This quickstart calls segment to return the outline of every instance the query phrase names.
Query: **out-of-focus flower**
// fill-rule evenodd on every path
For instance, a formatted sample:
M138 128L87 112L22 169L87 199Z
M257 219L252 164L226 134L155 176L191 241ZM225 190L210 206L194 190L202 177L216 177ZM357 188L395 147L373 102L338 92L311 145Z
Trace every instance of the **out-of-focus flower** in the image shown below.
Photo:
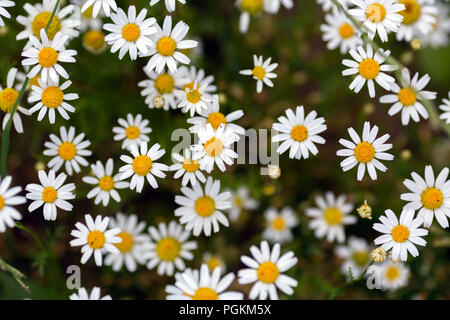
M9 19L11 16L7 10L4 8L16 6L15 5L14 1L4 0L0 2L0 27L6 26L2 18L2 16Z
M111 13L111 11L114 12L118 10L117 4L116 4L115 0L86 0L82 6L81 7L81 12L84 13L87 11L92 10L92 15L95 19L97 17L100 11L100 9L103 9L103 14L104 12L105 16L109 17Z
M22 218L22 214L13 206L20 205L26 203L26 198L17 194L23 190L20 186L10 187L12 180L12 176L7 176L0 180L0 233L4 233L7 227L12 228L15 226L15 221L20 221Z
M441 116L440 114L440 119L445 120L447 124L450 124L450 90L448 94L449 99L445 99L445 97L442 101L442 103L439 107L442 111Z
M341 266L341 273L347 277L350 281L350 271L353 278L357 278L360 276L364 269L370 261L370 248L365 239L352 236L350 236L348 241L348 245L337 246L335 250L336 255L344 260Z
M175 10L176 6L176 2L177 0L164 0L166 9L170 12L176 11ZM159 2L161 0L151 0L150 2L150 6L153 6ZM186 0L178 0L181 4L186 4Z
M409 279L410 273L409 267L403 263L397 262L385 261L381 266L381 286L383 290L393 291L407 285Z
M267 227L262 234L262 238L271 242L276 243L283 243L291 241L293 237L291 229L298 225L298 220L294 211L289 207L285 207L279 213L275 208L271 207L266 211L264 215L266 222Z
M202 262L206 264L211 272L216 268L220 268L221 272L221 274L224 274L226 270L226 267L224 259L220 256L207 251L203 255Z
M105 36L103 32L99 30L88 30L83 36L82 41L83 47L90 52L94 54L99 54L105 51L107 47L105 39Z
M433 25L436 24L437 8L434 4L434 1L424 0L399 0L400 5L404 3L405 9L399 12L403 17L402 22L396 35L396 39L399 41L403 40L410 41L415 37L426 36L433 30Z
M229 217L231 221L236 221L239 217L243 209L244 210L254 210L259 206L258 201L252 198L250 194L250 190L245 186L240 186L236 192L232 192L232 198L231 200L232 206L229 210Z
M241 70L239 74L251 76L257 81L257 85L256 89L257 93L262 93L263 85L265 84L270 87L273 87L274 85L271 79L278 77L273 71L277 68L278 64L276 63L271 64L271 57L263 61L263 56L259 56L253 55L254 65L254 69L249 69Z

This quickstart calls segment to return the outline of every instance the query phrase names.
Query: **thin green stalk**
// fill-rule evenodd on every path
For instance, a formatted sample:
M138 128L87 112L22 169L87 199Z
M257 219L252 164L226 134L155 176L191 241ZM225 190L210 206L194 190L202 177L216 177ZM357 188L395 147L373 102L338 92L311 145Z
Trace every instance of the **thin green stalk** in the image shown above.
M363 279L371 265L375 262L374 261L372 258L371 260L367 265L363 271L358 278L353 279L335 288L334 289L331 293L330 296L330 300L332 300L336 298L339 292L340 291L345 288L350 286L358 282Z
M30 291L29 287L23 283L22 279L25 278L24 274L15 268L8 264L1 258L0 259L0 269L11 274L14 279L23 287L23 289L29 293Z
M45 249L41 241L37 235L30 229L26 227L21 223L20 222L16 222L15 226L19 229L24 231L28 233L33 239L37 244L42 252L43 251L45 250Z

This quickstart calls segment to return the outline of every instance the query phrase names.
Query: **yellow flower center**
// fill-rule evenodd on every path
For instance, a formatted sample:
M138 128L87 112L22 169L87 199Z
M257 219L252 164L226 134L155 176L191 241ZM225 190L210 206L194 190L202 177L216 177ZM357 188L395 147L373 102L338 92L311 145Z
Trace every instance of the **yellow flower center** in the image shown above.
M19 95L19 92L11 88L6 88L0 92L0 109L5 112L10 113L12 110L14 106Z
M340 36L344 39L347 39L353 36L354 34L354 29L352 25L348 23L343 23L339 28L339 32Z
M343 215L341 211L338 208L332 207L328 208L324 211L324 218L326 222L330 225L337 225L341 223L342 221Z
M121 238L123 240L119 243L116 243L115 245L122 253L126 253L130 251L133 248L134 240L133 236L129 233L125 232L122 232L117 235L117 236Z
M385 7L381 4L377 3L372 3L367 7L366 12L366 16L367 20L373 23L377 23L378 22L383 21L386 15L386 11Z
M259 80L262 80L265 76L266 72L264 68L260 66L255 66L253 70L252 71L253 75Z
M408 241L409 235L410 233L408 228L402 225L396 225L392 230L392 237L394 241L399 242L405 242L407 239Z
M45 187L42 193L42 200L47 203L52 203L56 200L57 196L57 190L52 187Z
M215 200L208 196L201 196L203 197L198 198L195 203L195 209L198 215L202 217L208 217L212 215L214 213L215 209Z
M175 82L174 78L170 75L166 73L163 73L157 77L154 83L154 85L160 95L172 93L174 89Z
M135 173L141 176L145 176L151 171L153 163L152 161L148 156L144 155L139 155L134 159L132 164L133 170Z
M278 277L280 273L278 267L272 262L269 261L262 263L258 268L257 272L257 276L260 281L266 283L274 283Z
M295 140L299 142L305 141L308 137L308 129L303 125L297 125L292 129L291 133L291 137Z
M245 11L250 13L253 14L260 12L263 8L263 0L242 0L241 3L241 7L242 11Z
M195 172L199 167L199 162L196 160L188 159L184 159L182 165L184 169L188 172Z
M140 34L140 30L139 26L133 23L128 23L130 24L126 24L122 29L122 35L124 39L130 42L134 42L135 41L139 38Z
M184 84L183 90L185 91L186 88L189 88L187 89L192 90L194 86L195 82L193 81L189 83L185 85Z
M207 264L210 271L213 271L215 268L220 267L221 267L221 263L220 259L214 256L213 256L207 260Z
M31 26L33 35L40 39L40 31L41 29L45 29L49 21L52 14L51 12L45 11L47 12L42 12L36 15L32 22ZM61 31L61 21L55 14L50 25L47 31L47 35L50 40L52 40L56 34L57 32Z
M286 224L285 225L285 220L281 217L276 217L276 218L272 220L272 226L275 230L280 231L284 229Z
M114 179L110 176L105 176L100 179L99 180L99 186L101 190L105 191L109 191L113 189L114 187Z
M58 153L61 158L66 161L70 161L71 160L76 156L77 152L76 146L71 142L64 142L59 146L58 151Z
M0 210L2 210L3 209L5 205L5 201L3 197L1 195L0 197Z
M195 293L192 297L193 300L218 300L218 295L216 291L210 288L206 287L202 287L198 289L197 289Z
M354 155L358 162L363 163L367 163L371 161L374 158L375 154L375 149L372 144L371 144L367 142L361 142L355 147L354 151Z
M359 70L360 75L364 77L365 79L372 80L376 78L380 71L380 67L378 62L373 59L369 58L367 58L360 63L358 68Z
M233 199L236 206L238 207L242 207L243 205L243 199L241 197L237 196L235 197L233 198L235 199Z
M355 251L353 254L353 259L356 263L358 266L362 267L366 265L369 261L369 253L366 251Z
M166 261L173 261L178 257L181 250L181 243L177 240L173 238L169 237L159 240L156 246L156 251L160 259Z
M220 112L214 112L209 115L207 119L207 122L211 124L211 125L214 129L218 129L221 123L222 124L226 124L227 122L226 117Z
M94 6L92 5L88 7L82 14L83 17L87 19L92 19L93 17L93 8Z
M126 129L125 133L127 138L131 140L137 139L140 135L140 131L138 127L134 126L130 126Z
M57 63L58 59L58 52L52 48L50 47L46 47L42 49L41 49L39 53L38 54L38 60L40 65L45 68L49 68L53 66Z
M415 23L419 18L421 13L421 7L419 3L415 0L401 0L397 2L405 5L405 10L399 12L403 17L404 18L402 22L403 24L408 25Z
M398 96L399 100L403 105L404 106L410 106L414 104L416 102L417 98L415 91L409 88L403 88L399 91Z
M88 245L93 249L99 249L103 248L106 239L104 233L95 229L88 234L87 239Z
M400 273L399 268L395 266L391 266L387 268L386 271L385 275L387 279L391 282L395 280L399 277Z
M60 106L63 101L64 94L62 90L59 87L55 86L52 86L45 88L43 92L42 93L41 99L45 106L49 108L56 108Z
M103 32L98 30L89 30L84 34L83 39L83 44L87 47L93 49L94 51L98 51L105 47L105 37Z
M223 152L224 146L221 140L214 137L213 137L204 144L204 150L207 155L211 157L214 157L219 155Z
M421 201L424 207L430 210L433 210L441 207L443 203L443 193L439 189L432 187L431 187L424 190L421 195Z
M177 47L176 43L172 38L168 37L162 37L162 38L158 40L156 47L156 51L160 54L164 56L172 56L175 51Z
M197 90L199 89L194 89L192 90L187 92L186 95L187 100L191 103L194 104L198 103L201 99L201 93Z

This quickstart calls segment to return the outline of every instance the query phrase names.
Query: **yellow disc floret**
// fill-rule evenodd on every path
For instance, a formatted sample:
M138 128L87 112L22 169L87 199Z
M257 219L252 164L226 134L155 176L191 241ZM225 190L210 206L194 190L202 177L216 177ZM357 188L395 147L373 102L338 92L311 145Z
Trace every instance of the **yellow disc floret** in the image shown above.
M1 110L7 113L11 112L16 102L19 95L19 92L11 88L4 88L0 93L0 106Z
M199 166L199 162L196 160L188 159L184 159L182 165L183 168L188 172L194 172L198 170Z
M132 42L136 41L139 38L140 34L140 30L139 26L133 23L128 23L130 24L126 24L122 29L122 34L123 38L127 41Z
M169 237L161 239L157 242L156 249L158 256L161 260L168 261L173 261L179 256L181 249L181 243L177 240L173 238Z
M273 262L267 261L265 262L264 262L258 267L257 272L257 276L260 281L266 283L274 283L278 277L280 272L278 268Z
M58 154L63 160L68 161L72 160L76 156L77 152L76 146L71 142L64 142L59 146L58 150Z
M41 96L41 99L44 105L49 108L56 108L60 106L63 101L64 95L63 91L58 87L56 86L51 86L44 89Z
M430 210L434 210L440 208L443 204L443 195L442 191L436 188L432 187L431 187L424 190L421 195L421 201L424 207Z
M396 280L399 277L400 273L399 268L395 266L390 266L386 269L385 274L386 278L391 282Z
M99 188L104 191L109 191L113 189L114 187L114 179L110 176L105 176L99 179Z
M187 92L186 94L186 98L190 103L194 104L198 103L201 99L202 96L198 89L194 89L192 90Z
M404 242L407 240L408 240L410 233L408 228L402 225L396 225L392 230L392 237L395 242Z
M45 188L44 189L42 193L42 200L47 203L54 203L57 198L57 192L55 188L49 186Z
M250 13L253 14L260 12L263 8L263 0L242 0L241 3L241 7L242 11L245 11Z
M372 80L376 78L380 71L380 67L378 62L376 60L369 58L368 58L364 60L359 64L358 70L361 76L365 78L365 79Z
M415 91L410 88L403 88L399 91L398 96L399 101L404 105L402 106L410 106L414 104L416 102L417 98Z
M337 208L333 207L328 207L324 212L324 218L328 225L336 225L341 224L343 217L342 211Z
M367 163L374 159L375 155L375 149L372 144L371 144L367 142L363 141L356 146L354 150L354 155L357 161L361 163Z
M0 197L0 210L2 210L3 209L5 205L5 201L3 197L1 195Z
M339 35L344 39L346 39L351 38L354 34L354 28L351 24L347 23L344 23L339 27L338 32L339 30Z
M90 49L94 52L98 52L102 50L105 46L106 42L105 41L105 37L103 32L98 30L89 30L84 34L83 39L83 43L86 48Z
M218 300L218 295L216 291L210 288L206 287L202 287L197 289L192 297L193 300Z
M353 254L353 259L356 263L358 266L362 267L366 265L369 261L369 253L366 251L360 250L362 251L355 251Z
M140 135L140 129L136 126L130 126L126 129L125 133L126 137L131 140L133 140L137 139Z
M163 38L159 39L156 45L156 51L160 54L164 56L172 56L175 51L177 47L177 45L175 41L170 37L161 37Z
M97 230L93 230L88 234L87 239L88 245L93 249L99 249L103 248L104 245L106 240L105 236L103 232Z
M421 7L419 3L415 0L401 0L397 2L405 5L405 10L399 12L403 17L404 18L402 22L402 23L406 25L410 25L416 22L419 18L421 14Z
M53 66L57 63L58 59L58 52L54 49L50 47L46 47L42 49L41 49L39 53L38 54L38 60L41 67L45 68L49 68Z
M303 125L295 125L291 131L291 136L293 140L300 142L305 141L308 137L308 129Z
M145 176L151 171L153 163L151 159L148 156L144 155L138 155L133 161L132 166L133 170L136 174L141 176Z
M166 94L173 92L174 88L175 82L174 78L170 75L166 73L163 73L158 76L155 80L154 85L156 89L161 95Z
M212 112L207 118L207 123L210 123L212 127L216 130L218 129L221 124L226 124L227 122L226 117L220 112Z
M134 240L133 236L130 233L126 232L122 232L117 235L117 236L121 238L123 240L119 243L116 243L115 245L122 253L126 253L130 251L133 248Z
M221 267L222 264L221 261L218 257L214 256L211 256L206 262L210 271L213 271L215 268L220 267Z
M45 29L49 21L52 14L51 12L46 11L40 13L35 16L32 22L31 27L33 35L40 39L40 31L41 29ZM53 15L52 21L47 31L47 35L50 40L52 40L56 34L57 32L61 31L61 21L58 17L57 15Z
M208 217L212 215L214 213L215 209L215 200L208 196L203 196L199 198L198 198L195 203L195 209L198 215L202 217Z
M383 21L386 15L386 11L385 7L381 4L377 3L372 3L367 7L366 12L366 16L367 20L373 23L377 23L378 22Z
M260 80L264 79L266 72L264 68L260 66L255 66L253 70L252 71L253 76Z
M277 218L273 219L271 224L272 224L273 229L280 231L284 229L286 225L285 220L281 217L275 217Z
M204 144L204 150L207 155L211 157L215 157L219 155L223 152L224 146L221 140L217 138L213 137Z

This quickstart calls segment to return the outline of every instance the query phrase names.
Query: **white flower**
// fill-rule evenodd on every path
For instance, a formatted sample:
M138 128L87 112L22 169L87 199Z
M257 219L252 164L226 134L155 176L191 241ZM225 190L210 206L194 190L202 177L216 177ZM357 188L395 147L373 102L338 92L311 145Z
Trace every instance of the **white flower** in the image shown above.
M293 237L291 229L298 225L298 220L296 216L294 211L289 207L283 208L279 213L275 208L271 207L265 212L264 216L266 221L267 228L262 232L262 238L271 242L285 243L291 241Z
M4 233L7 227L11 228L15 228L15 221L20 221L22 217L21 213L16 209L12 206L20 205L26 203L26 198L17 194L22 191L22 187L17 186L10 188L12 180L12 176L7 176L3 179L0 179L0 233Z
M337 155L346 157L340 164L344 172L349 170L358 165L357 180L361 181L363 178L367 167L368 174L372 180L377 180L376 168L384 173L388 168L378 160L393 160L394 156L384 151L392 149L392 144L387 144L385 143L390 136L389 133L377 138L379 128L375 125L370 129L370 123L366 121L363 128L362 139L360 137L352 127L348 128L349 134L353 141L354 142L344 139L340 139L338 142L346 148L337 151Z
M251 245L250 250L252 257L245 256L241 256L241 262L249 268L239 270L238 274L239 280L239 284L245 284L254 283L249 294L249 298L253 300L257 299L264 300L268 297L272 300L278 300L277 288L287 295L293 295L293 287L297 287L298 281L282 273L290 269L296 264L298 260L292 251L287 252L280 257L280 243L275 244L271 250L267 241L262 241L259 248Z
M286 117L282 116L278 118L278 122L273 124L271 128L281 133L272 137L272 142L278 142L283 141L276 151L277 153L282 154L288 149L290 149L289 156L292 159L308 158L310 151L313 155L317 155L318 150L314 143L325 144L325 139L318 135L326 130L325 119L322 117L317 118L317 111L312 111L305 116L303 106L297 106L295 114L292 109L286 109Z
M335 11L339 10L338 9L332 0L316 0L317 4L321 5L322 9L324 12L328 12L332 10ZM342 5L344 9L347 9L349 0L337 0L338 3Z
M414 257L418 256L419 253L415 245L426 246L426 241L420 237L428 235L428 230L419 228L423 223L423 219L419 217L414 218L415 212L412 210L403 210L398 221L395 213L389 209L385 211L386 216L382 216L378 219L383 223L375 223L372 228L384 234L374 240L375 245L381 245L387 251L392 249L392 259L395 261L406 261L407 259L408 252Z
M350 271L354 280L359 277L367 265L370 261L370 257L371 252L366 240L362 238L358 238L353 236L349 236L348 245L336 246L335 252L337 256L344 260L341 266L341 273L347 277L350 281Z
M191 153L189 149L184 149L184 156L177 153L173 153L172 157L178 162L170 166L169 170L176 171L174 175L174 179L178 179L178 178L182 177L182 186L186 186L190 182L192 186L196 184L198 179L201 183L205 183L206 179L205 175L201 172L199 161L195 160L192 160Z
M210 94L206 92L206 88L208 87L208 83L201 84L195 81L192 87L186 85L184 91L180 91L177 93L179 102L177 107L182 109L182 112L185 113L190 112L191 117L196 113L200 114L204 110L208 109L208 104L213 100Z
M121 174L119 173L113 175L113 171L114 167L113 159L109 158L107 161L105 166L98 160L96 164L92 164L91 167L93 173L96 177L89 176L85 176L82 180L86 183L91 184L96 186L85 196L89 199L96 197L95 198L94 202L96 205L102 202L103 206L107 206L111 196L116 202L120 202L121 200L120 196L116 189L120 189L129 188L129 182L120 181Z
M263 10L269 12L273 9L269 1L265 0L236 0L236 6L240 9L241 13L239 21L239 31L242 33L247 33L250 22L250 17L255 15L259 15Z
M208 251L203 253L202 263L206 264L211 272L216 268L220 268L221 272L221 274L225 274L226 268L225 262L221 256L212 253Z
M82 32L97 31L102 29L103 22L102 19L105 15L104 11L100 11L102 4L102 0L70 0L71 3L77 6L80 10L80 15L78 16L80 20L80 31ZM113 9L114 12L118 9L116 5L114 9L109 7L108 1L112 2L116 0L105 0L106 4L107 4L109 9ZM94 17L94 6L96 6L96 14ZM90 1L92 3L88 6L85 4ZM108 15L109 17L111 10L109 10ZM86 8L84 9L84 5Z
M419 210L418 215L423 221L423 225L427 228L431 226L434 217L443 228L449 227L448 217L450 217L450 178L448 180L449 168L443 168L436 178L435 177L432 166L430 165L425 167L425 180L414 171L411 175L413 180L406 179L402 182L411 192L402 194L400 199L410 202L403 207L404 210Z
M68 131L63 125L60 129L60 137L59 137L51 133L49 137L51 141L47 141L44 145L48 149L44 150L44 155L54 157L47 163L48 167L56 172L64 165L68 175L72 175L74 170L77 174L81 170L80 166L86 166L89 164L84 157L93 154L90 150L85 149L90 146L90 140L83 140L86 134L82 133L76 136L75 135L75 128L70 126Z
M231 192L226 192L220 193L220 181L208 176L204 189L198 184L193 185L192 189L188 187L182 187L181 190L184 196L177 195L174 202L181 206L175 210L175 216L180 216L180 223L185 225L186 230L192 231L194 236L198 236L203 231L206 236L211 236L211 228L215 234L220 230L219 223L227 227L230 225L222 211L231 207Z
M127 15L119 6L116 13L111 13L112 24L109 23L104 25L102 29L112 32L105 37L105 41L112 45L111 50L112 53L119 51L119 59L122 59L128 51L131 60L137 60L138 52L142 54L147 54L153 43L151 39L151 35L155 34L158 30L152 25L156 24L156 19L153 17L146 19L147 9L142 9L136 17L136 7L132 5L128 7L128 11Z
M105 16L109 17L111 13L111 11L115 12L118 8L115 0L86 0L82 6L81 7L81 12L84 13L89 10L92 10L92 17L95 18L97 17L99 13L101 8L103 9L103 14L104 12Z
M259 205L258 201L252 198L250 194L250 190L245 186L240 186L236 192L232 192L231 204L233 204L229 210L229 217L231 221L236 221L240 215L243 210L255 210Z
M12 1L6 0L4 0L0 1L0 27L6 26L2 18L2 16L3 16L9 19L11 16L5 8L7 7L11 7L15 6L15 3Z
M189 31L189 26L182 21L178 22L172 30L172 19L170 16L166 16L164 20L162 30L157 23L158 32L152 37L153 43L148 55L152 56L147 65L147 69L152 72L155 68L156 73L161 73L164 67L167 66L171 72L177 72L177 61L183 64L189 64L190 60L187 56L179 51L178 50L194 48L198 45L198 42L193 40L183 40Z
M309 225L310 228L315 230L314 235L320 239L326 237L327 242L332 242L336 241L342 244L345 240L344 226L346 225L355 224L357 220L354 215L349 215L353 209L353 204L349 203L346 203L346 195L340 195L337 197L330 191L325 194L325 198L318 196L315 199L318 208L307 208L305 212L307 216L313 218Z
M438 48L447 46L449 42L450 26L449 8L448 4L440 1L436 1L434 5L438 8L435 16L436 22L432 26L433 28L431 32L426 35L420 35L420 39L424 45L429 45L434 48Z
M436 92L427 91L423 90L430 80L430 78L427 73L419 79L418 73L415 74L411 80L410 74L407 68L403 68L401 75L401 82L402 88L395 83L392 83L391 90L396 94L390 94L380 97L380 103L394 103L389 110L388 113L391 117L401 111L401 119L403 125L407 125L411 117L415 122L419 122L421 115L424 119L428 119L428 112L420 101L421 100L434 100L436 97Z
M121 181L132 176L130 184L130 189L132 190L136 189L139 194L142 190L144 185L145 177L149 183L154 189L158 188L158 184L154 176L161 178L165 178L166 174L162 171L166 171L169 169L167 165L154 162L160 158L165 154L165 150L160 148L160 144L154 144L149 150L148 147L147 142L142 142L139 149L134 145L130 146L130 151L134 158L123 154L119 159L127 163L118 170L122 173L121 177Z
M56 220L57 214L57 208L67 211L72 211L73 206L67 201L75 198L73 192L75 189L75 185L71 183L63 185L66 179L66 174L62 173L55 177L55 171L51 170L46 174L44 170L39 170L38 173L40 184L28 184L25 189L27 191L26 198L33 201L28 208L30 213L43 205L43 214L45 220Z
M277 75L273 72L275 68L279 65L276 63L271 64L271 56L263 62L263 56L259 56L253 55L254 63L254 69L249 69L241 70L239 74L252 76L257 82L257 93L261 93L263 88L263 83L272 88L274 85L270 79L277 78Z
M187 88L192 89L196 81L201 87L202 85L205 89L205 92L212 94L216 92L218 88L214 84L214 76L210 75L206 76L205 71L200 68L198 69L193 65L189 67L185 66L182 66L179 68L183 76L183 89Z
M169 12L171 12L175 11L176 6L176 2L177 0L164 0L166 8ZM161 0L151 0L150 2L150 6L153 6ZM186 0L178 0L181 4L186 4Z
M160 223L157 228L151 225L148 230L151 238L151 241L145 245L144 251L142 253L143 258L147 261L147 269L154 269L157 265L157 273L160 275L165 275L172 276L175 270L176 269L182 271L185 269L185 264L183 259L188 260L192 260L194 256L191 251L197 248L197 243L194 241L188 241L190 234L188 231L184 230L182 226L173 221L172 221L167 225L164 223Z
M440 116L440 119L445 120L447 124L450 124L450 91L449 90L448 96L449 98L447 99L442 99L442 103L439 107L442 112Z
M132 145L138 147L144 142L149 142L150 140L148 134L152 132L152 128L148 127L149 121L146 119L142 119L142 114L137 114L135 118L131 114L127 114L127 119L119 118L118 121L119 126L113 128L112 130L115 135L113 137L115 141L122 141L121 149L130 150Z
M367 85L370 98L375 97L375 89L374 80L387 91L391 91L391 85L395 82L394 78L386 74L387 71L392 71L398 68L394 65L387 65L383 63L390 54L389 50L384 51L380 48L374 53L371 45L367 43L366 52L362 46L357 46L357 51L353 49L349 50L350 55L357 61L345 59L341 62L349 68L342 71L342 75L346 76L358 74L350 84L349 88L356 93L359 92L367 81Z
M48 78L59 84L59 75L68 80L69 75L66 71L58 62L73 63L77 60L73 57L78 53L74 50L65 50L65 44L68 39L68 36L58 32L55 36L53 40L49 40L44 29L41 29L41 40L32 35L30 39L32 46L23 52L22 56L27 57L22 61L22 65L27 66L33 66L27 75L30 79L39 74L43 82L46 83Z
M166 286L166 292L168 293L167 300L243 300L244 296L242 293L231 291L224 291L230 286L234 280L235 276L232 272L221 278L221 268L216 268L210 273L207 264L202 264L200 270L191 270L189 269L182 273L177 273L175 276L175 285L170 285Z
M145 259L143 255L144 246L150 242L149 235L142 233L146 226L146 222L139 222L137 215L132 214L128 216L118 212L115 218L111 218L109 224L110 229L118 228L122 231L117 235L122 241L114 244L119 250L120 254L110 253L105 257L105 265L112 266L112 269L116 272L121 270L123 265L125 265L128 271L132 272L136 271L138 264L145 264Z
M381 270L380 274L381 276L381 286L383 290L393 291L407 285L410 275L410 271L408 266L401 262L396 262L386 261L380 266Z
M426 0L400 0L399 2L405 5L406 9L400 12L399 13L403 16L403 20L397 33L396 36L397 41L405 40L406 41L411 41L415 37L426 36L431 33L437 21L438 8L434 5L434 1Z
M100 288L98 287L94 287L91 292L90 295L84 287L80 288L79 288L77 293L74 293L70 295L69 299L72 300L112 300L111 296L107 295L103 297L101 297L100 292Z
M266 11L270 13L277 13L279 10L282 3L284 7L288 9L291 9L293 6L293 0L264 0L268 3L266 6Z

